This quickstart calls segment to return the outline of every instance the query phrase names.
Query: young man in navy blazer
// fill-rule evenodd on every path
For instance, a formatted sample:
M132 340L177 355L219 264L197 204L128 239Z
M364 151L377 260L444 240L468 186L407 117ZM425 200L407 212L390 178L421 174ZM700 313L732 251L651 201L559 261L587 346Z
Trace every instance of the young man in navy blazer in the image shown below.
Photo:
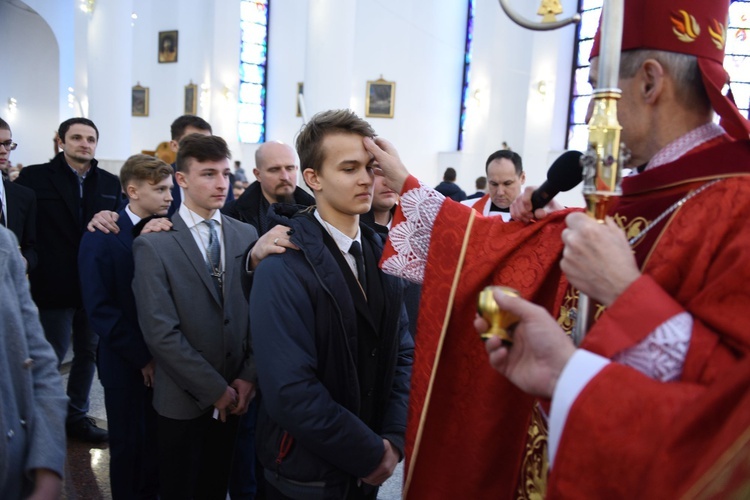
M151 388L154 378L154 360L145 343L138 322L135 299L131 286L134 274L133 245L133 229L143 218L166 214L172 201L172 168L163 161L147 155L134 155L127 160L120 171L120 181L130 203L119 212L120 232L107 234L99 231L85 234L81 242L79 254L79 265L83 301L91 326L99 336L98 357L98 373L104 387L110 442L110 479L113 498L156 498L158 483L156 463L156 414L151 403Z

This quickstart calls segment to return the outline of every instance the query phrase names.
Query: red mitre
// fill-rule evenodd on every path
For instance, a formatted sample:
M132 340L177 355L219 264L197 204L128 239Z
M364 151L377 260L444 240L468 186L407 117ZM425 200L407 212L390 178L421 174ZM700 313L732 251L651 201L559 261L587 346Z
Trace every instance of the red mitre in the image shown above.
M737 139L747 139L750 134L750 122L742 116L733 101L721 93L724 86L730 80L723 66L724 52L726 44L729 0L624 0L624 17L622 51L638 49L648 49L666 51L696 56L708 96L714 109L722 117L722 125L729 135ZM600 48L600 26L595 38L590 58L598 56Z

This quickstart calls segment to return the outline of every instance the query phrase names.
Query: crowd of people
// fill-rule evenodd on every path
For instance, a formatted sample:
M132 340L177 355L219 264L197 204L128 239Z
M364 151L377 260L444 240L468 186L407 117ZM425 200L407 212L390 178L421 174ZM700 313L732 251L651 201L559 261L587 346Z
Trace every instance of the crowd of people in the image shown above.
M401 460L406 459L404 498L647 498L728 496L747 490L750 417L750 328L742 312L748 303L746 250L750 241L745 207L750 201L750 124L723 93L723 46L711 33L727 12L725 4L681 0L701 30L690 45L675 39L668 2L656 2L653 15L642 15L645 0L628 0L625 9L619 117L634 173L622 181L623 194L603 223L554 203L535 211L520 155L504 148L490 154L471 200L455 184L456 170L447 168L443 183L433 190L409 175L394 146L350 110L328 110L312 116L292 145L267 141L256 150L252 184L237 161L232 173L230 149L202 118L186 114L172 122L170 147L177 157L172 165L146 154L129 157L117 177L97 167L98 128L89 118L66 119L57 130L60 152L48 163L23 168L15 183L4 179L0 193L0 295L3 394L0 487L8 498L57 498L60 494L67 437L110 446L110 485L114 498L373 499ZM511 286L521 297L494 292L498 307L517 316L512 343L478 337L490 326L475 313L478 292L488 285ZM581 292L596 302L599 314L579 347L569 341ZM108 431L88 416L90 390L96 367L105 393ZM6 166L15 145L10 126L0 119L0 166ZM73 356L67 390L63 391L59 369L72 343ZM599 69L598 34L591 60L591 79L596 82Z

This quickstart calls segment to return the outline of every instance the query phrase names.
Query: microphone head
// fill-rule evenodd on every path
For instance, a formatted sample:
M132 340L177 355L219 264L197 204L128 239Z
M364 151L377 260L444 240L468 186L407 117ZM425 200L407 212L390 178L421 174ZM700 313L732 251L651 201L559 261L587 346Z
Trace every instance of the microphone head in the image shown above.
M583 178L583 170L580 161L582 153L578 151L567 151L557 158L553 163L549 169L547 175L548 182L559 192L569 191L579 184Z

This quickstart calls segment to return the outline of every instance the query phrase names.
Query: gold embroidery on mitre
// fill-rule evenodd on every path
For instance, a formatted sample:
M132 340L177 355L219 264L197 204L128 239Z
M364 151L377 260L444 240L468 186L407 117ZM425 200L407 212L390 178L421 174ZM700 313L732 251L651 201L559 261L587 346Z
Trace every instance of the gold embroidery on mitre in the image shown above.
M677 13L673 13L671 19L673 26L673 31L679 40L687 43L695 41L700 34L700 27L694 16L690 15L687 11L680 9Z
M715 19L713 19L713 28L710 24L708 27L708 32L710 36L712 41L717 48L719 50L723 52L726 44L726 40L727 30L726 26Z
M547 448L548 431L546 421L537 403L533 409L528 431L525 453L522 465L520 482L517 492L517 499L542 500L546 495L547 482L549 471L549 464Z

